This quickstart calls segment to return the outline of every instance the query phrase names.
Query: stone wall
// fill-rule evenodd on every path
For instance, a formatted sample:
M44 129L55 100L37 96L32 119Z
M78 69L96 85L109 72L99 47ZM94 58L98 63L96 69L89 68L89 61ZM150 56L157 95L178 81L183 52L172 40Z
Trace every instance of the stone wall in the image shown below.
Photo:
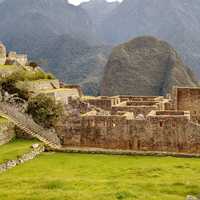
M200 88L188 88L182 87L184 88L178 87L174 87L173 90L173 96L172 94L173 99L174 109L177 110L183 110L190 111L191 115L191 119L196 122L200 123Z
M2 119L1 117L0 124L0 145L6 144L7 143L15 137L14 124L5 119Z
M108 98L109 99L103 99L99 98L98 100L98 98L94 99L96 98L92 99L85 100L85 102L89 103L89 104L102 109L105 110L110 111L112 106L112 100Z
M20 89L25 89L29 91L33 91L34 92L42 90L49 90L61 87L59 85L59 80L37 80L35 81L19 81L16 83L16 87Z
M28 63L28 56L24 54L18 54L15 52L11 51L11 53L10 51L7 58L7 62L11 62L15 61L24 66Z
M151 109L156 109L157 107L156 103L157 104L161 104L163 100L163 97L149 96L140 96L142 97L136 96L120 96L106 97L103 96L99 97L91 97L87 99L84 99L84 101L90 104L105 110L110 111L116 112L119 111L123 111L132 112L140 106L142 108L137 110L144 110L146 106L150 113ZM162 107L166 106L165 105L163 103ZM160 109L160 107L162 105L158 105ZM166 105L167 106L168 106L167 104Z
M76 89L78 92L80 97L84 96L83 95L83 92L81 86L73 84L65 84L61 82L60 85L61 88L72 89Z
M151 112L152 110L156 110L158 109L157 106L113 106L112 109L112 114L119 112L130 112L134 113L135 117L136 116L141 114L145 116Z
M193 153L200 153L200 127L198 124L192 123L186 115L179 115L175 113L173 114L148 115L146 120L128 120L123 116L85 116L81 118L80 126L75 129L69 125L69 130L66 130L64 137L64 145L68 146L91 147L113 149L117 149L147 151L165 151L170 152Z
M0 65L4 65L6 61L6 48L0 41Z
M118 97L120 100L120 102L127 101L159 101L163 100L163 97L161 96L118 96Z
M75 88L70 89L68 88L59 88L61 89L45 90L39 92L42 93L43 93L55 99L56 102L62 102L63 104L67 104L73 99L78 99L80 98L79 93L79 91Z

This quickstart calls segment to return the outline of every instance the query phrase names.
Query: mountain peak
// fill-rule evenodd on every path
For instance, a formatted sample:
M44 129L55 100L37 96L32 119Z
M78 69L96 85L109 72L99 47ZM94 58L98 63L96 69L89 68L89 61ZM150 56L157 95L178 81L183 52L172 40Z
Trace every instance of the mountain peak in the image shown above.
M185 66L175 50L166 42L153 37L138 37L126 43L120 45L114 48L106 66L102 83L101 94L105 96L112 96L121 94L126 95L148 95L153 96L166 95L171 89L173 85L182 86L198 86L198 81L194 78L193 74L189 68Z

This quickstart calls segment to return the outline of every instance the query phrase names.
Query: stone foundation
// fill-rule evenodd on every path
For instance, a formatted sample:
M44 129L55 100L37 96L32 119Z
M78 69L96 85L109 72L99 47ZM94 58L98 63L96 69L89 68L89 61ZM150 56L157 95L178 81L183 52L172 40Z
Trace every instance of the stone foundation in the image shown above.
M86 147L102 148L107 149L119 149L123 150L146 151L174 152L181 153L200 153L200 125L190 121L190 116L189 112L173 111L152 111L144 120L130 119L123 115L97 116L85 115L81 117L79 125L75 127L73 123L68 125L68 129L63 136L65 146Z

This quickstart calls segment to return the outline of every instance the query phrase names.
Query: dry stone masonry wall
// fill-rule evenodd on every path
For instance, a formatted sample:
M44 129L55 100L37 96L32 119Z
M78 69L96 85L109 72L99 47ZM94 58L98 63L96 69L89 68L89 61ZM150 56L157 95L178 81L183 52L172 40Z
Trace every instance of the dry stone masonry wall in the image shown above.
M0 173L3 172L7 171L9 169L16 167L16 166L33 159L37 156L43 152L44 152L45 149L43 145L35 144L33 145L32 146L32 150L29 152L24 154L18 158L13 160L6 161L5 163L0 164Z
M200 112L199 108L200 102L200 88L174 88L172 94L172 98L170 94L165 98L163 97L125 96L89 98L85 100L88 103L109 111L109 113L97 112L89 112L80 116L79 123L75 125L73 120L68 124L68 128L62 133L63 143L66 147L94 148L115 149L139 151L171 152L178 153L200 154L200 125L196 119L200 116ZM178 95L176 94L178 90L182 91Z

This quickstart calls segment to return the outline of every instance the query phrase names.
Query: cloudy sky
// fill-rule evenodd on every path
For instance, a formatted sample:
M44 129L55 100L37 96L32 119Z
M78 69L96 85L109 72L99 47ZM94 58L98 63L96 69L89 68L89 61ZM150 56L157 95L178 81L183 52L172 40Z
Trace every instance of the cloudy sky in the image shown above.
M69 0L69 2L75 5L77 5L81 3L81 2L85 2L90 0ZM115 1L123 1L121 0L106 0L110 2Z

